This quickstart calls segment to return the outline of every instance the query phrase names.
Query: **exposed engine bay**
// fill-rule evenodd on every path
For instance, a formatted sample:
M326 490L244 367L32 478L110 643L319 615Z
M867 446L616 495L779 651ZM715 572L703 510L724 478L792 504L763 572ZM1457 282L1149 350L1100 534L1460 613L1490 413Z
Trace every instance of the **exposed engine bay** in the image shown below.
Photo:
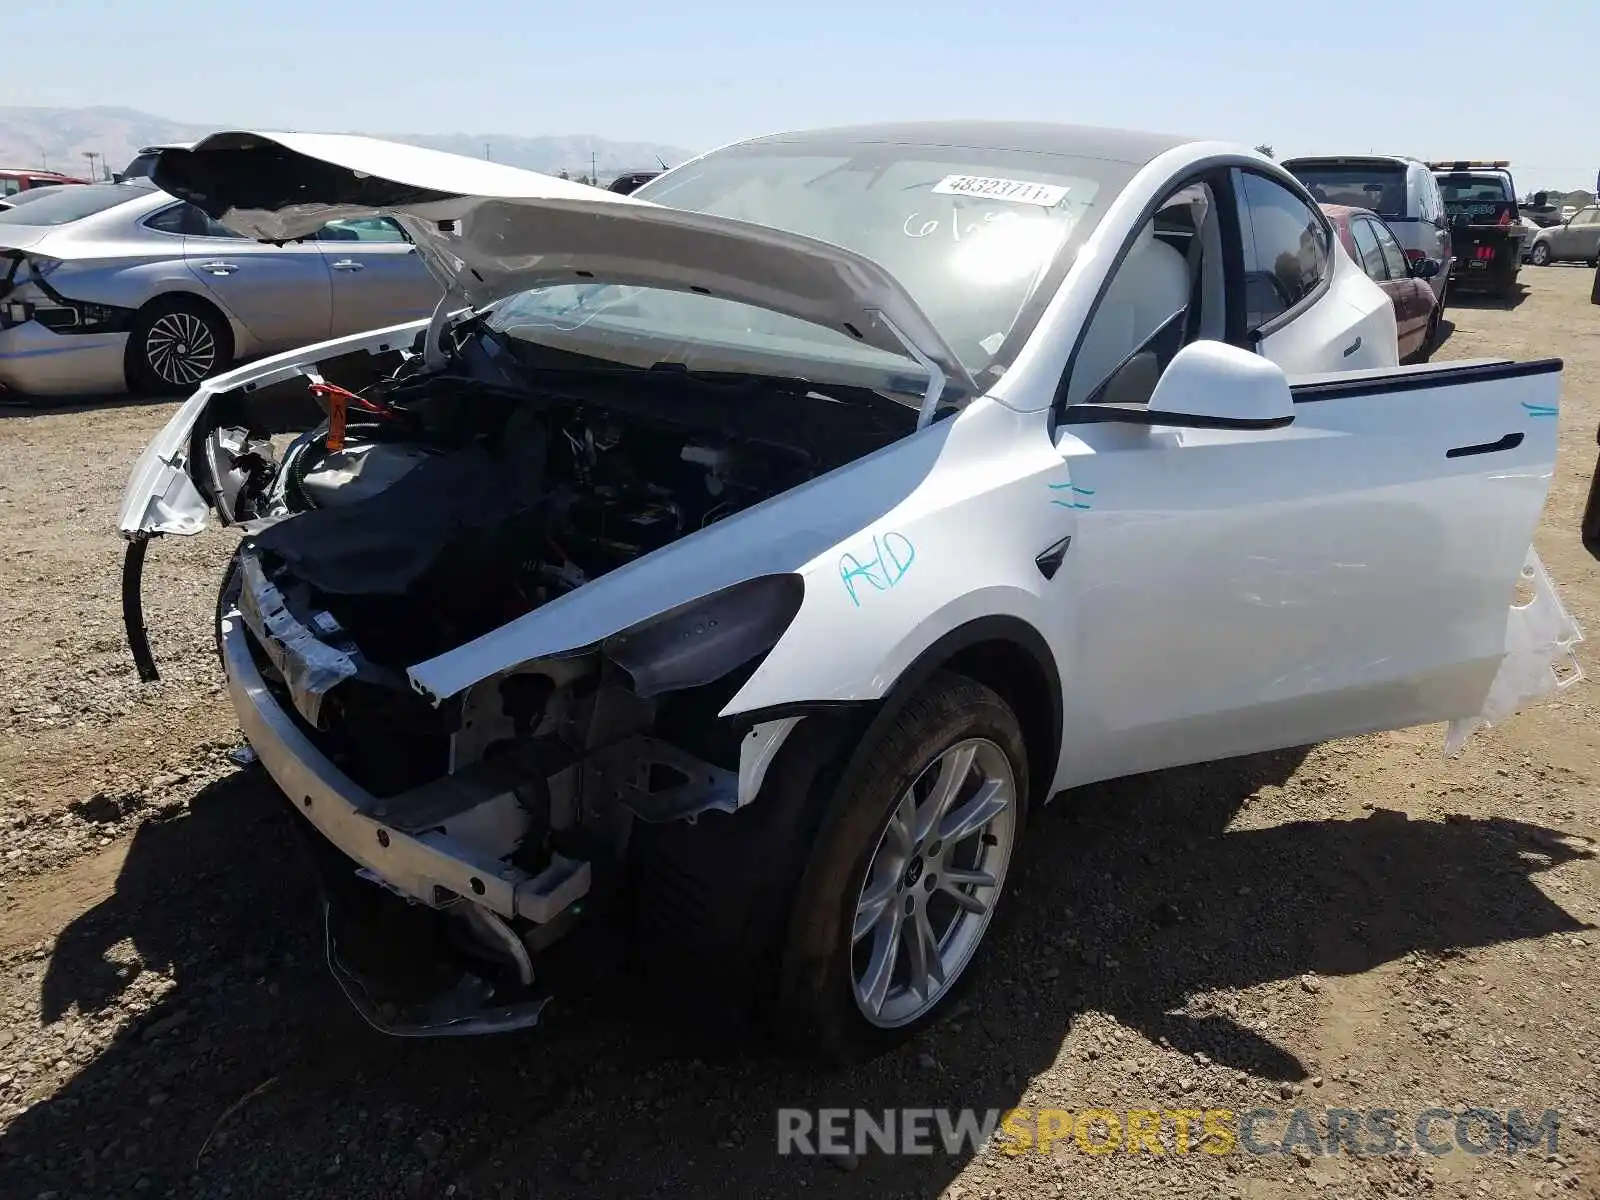
M571 655L531 662L436 705L407 685L406 667L464 644L627 564L899 439L914 429L916 412L880 394L757 377L695 377L684 372L561 368L537 373L522 387L460 373L398 373L355 391L309 376L325 419L291 441L279 459L265 430L213 425L204 447L218 508L247 531L219 604L221 639L237 704L256 676L300 735L357 788L343 812L305 798L304 813L346 856L334 874L360 872L441 916L474 956L498 963L494 1005L532 984L531 959L575 921L584 900L622 894L634 825L688 821L711 809L734 812L795 720L752 726L716 717L798 611L803 586L796 575L753 579ZM344 960L346 993L380 1027L437 1023L446 1017Z

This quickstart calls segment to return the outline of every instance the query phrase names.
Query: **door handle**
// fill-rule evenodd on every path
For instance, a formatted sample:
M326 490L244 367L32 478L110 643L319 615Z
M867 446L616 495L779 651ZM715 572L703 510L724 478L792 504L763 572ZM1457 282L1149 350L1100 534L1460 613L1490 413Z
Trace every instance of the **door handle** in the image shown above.
M330 264L331 268L335 270L350 271L359 271L364 269L364 264L354 260L348 259L341 259Z
M1357 352L1362 346L1362 339L1359 335L1352 343L1343 350L1342 355L1346 357L1350 356Z
M1505 434L1499 439L1493 442L1453 447L1446 451L1446 458L1452 458L1509 451L1521 445L1524 439L1524 433L1519 431Z
M221 261L214 261L201 264L201 269L218 276L225 276L238 271L237 265L229 262Z

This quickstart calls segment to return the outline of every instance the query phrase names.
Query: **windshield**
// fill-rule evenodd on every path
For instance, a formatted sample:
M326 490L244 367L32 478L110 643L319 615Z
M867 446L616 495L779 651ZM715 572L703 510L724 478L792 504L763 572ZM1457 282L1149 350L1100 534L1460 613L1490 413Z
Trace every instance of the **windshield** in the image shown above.
M634 195L659 204L762 224L840 245L875 260L897 278L974 375L987 366L1016 324L1041 277L1068 246L1076 248L1137 168L1120 162L1016 151L862 143L808 143L766 144L720 151L645 184ZM584 352L609 357L614 338L672 342L679 362L720 348L857 364L891 363L903 371L910 361L865 348L841 332L739 303L686 293L609 285L561 285L522 294L500 304L490 318L490 327L537 342L549 331L584 332L598 343Z
M1406 216L1406 177L1404 168L1398 164L1371 163L1356 164L1312 163L1290 162L1285 166L1319 202L1368 209L1382 217L1394 219Z
M67 186L33 202L0 212L0 224L39 226L59 226L108 209L147 193L146 189L132 187L122 184L86 184Z

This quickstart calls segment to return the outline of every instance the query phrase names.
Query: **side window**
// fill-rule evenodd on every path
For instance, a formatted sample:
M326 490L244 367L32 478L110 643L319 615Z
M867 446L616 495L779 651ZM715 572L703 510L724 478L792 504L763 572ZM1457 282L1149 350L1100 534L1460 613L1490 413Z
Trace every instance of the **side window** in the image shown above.
M329 222L316 235L318 241L326 241L378 243L403 243L409 240L401 229L393 220L383 217L340 219Z
M227 229L192 204L181 202L156 212L144 222L146 227L162 232L197 237L223 238L237 240L242 240L241 236Z
M20 180L14 177L4 176L0 176L0 195L7 196L17 194L22 190Z
M1147 403L1162 371L1181 347L1196 338L1225 336L1224 276L1216 198L1208 184L1199 181L1173 191L1137 233L1102 294L1074 355L1065 403Z
M186 203L178 203L162 209L145 220L144 225L150 229L173 235L183 235L198 227L190 215L199 212Z
M1418 216L1423 220L1429 222L1437 222L1441 216L1442 205L1432 173L1414 163L1409 172L1411 185L1418 200Z
M1590 207L1576 213L1569 224L1574 227L1600 224L1600 208Z
M1377 281L1387 281L1389 275L1384 256L1370 222L1363 219L1355 219L1350 222L1351 235L1359 252L1359 262L1367 275Z
M243 236L228 229L197 208L190 206L192 211L190 219L194 224L189 231L193 236L238 240L245 240Z
M1318 214L1281 185L1256 173L1242 170L1236 173L1245 280L1246 332L1253 333L1307 298L1327 278L1331 246L1329 235ZM1263 286L1263 279L1271 280L1271 286Z
M1388 228L1376 222L1366 222L1371 225L1387 267L1388 277L1395 280L1405 279L1408 275L1406 256Z

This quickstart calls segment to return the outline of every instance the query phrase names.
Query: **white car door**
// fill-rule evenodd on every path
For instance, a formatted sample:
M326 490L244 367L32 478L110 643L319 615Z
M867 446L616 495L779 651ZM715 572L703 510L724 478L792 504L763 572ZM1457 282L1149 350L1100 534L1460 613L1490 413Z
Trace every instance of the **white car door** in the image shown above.
M1153 410L1212 411L1208 388L1229 386L1225 378L1171 375L1184 355L1220 344L1201 342L1172 360L1136 424L1097 404L1068 405L1057 414L1056 440L1064 468L1051 493L1070 546L1060 570L1071 632L1061 654L1066 700L1062 787L1169 766L1476 714L1504 651L1507 608L1549 484L1554 457L1559 362L1455 364L1301 374L1290 413L1272 421L1150 423ZM1306 252L1298 230L1276 256L1274 282L1295 284L1298 268L1277 260ZM1337 329L1334 316L1309 329ZM1308 319L1303 313L1272 338ZM1317 280L1298 280L1311 296Z

